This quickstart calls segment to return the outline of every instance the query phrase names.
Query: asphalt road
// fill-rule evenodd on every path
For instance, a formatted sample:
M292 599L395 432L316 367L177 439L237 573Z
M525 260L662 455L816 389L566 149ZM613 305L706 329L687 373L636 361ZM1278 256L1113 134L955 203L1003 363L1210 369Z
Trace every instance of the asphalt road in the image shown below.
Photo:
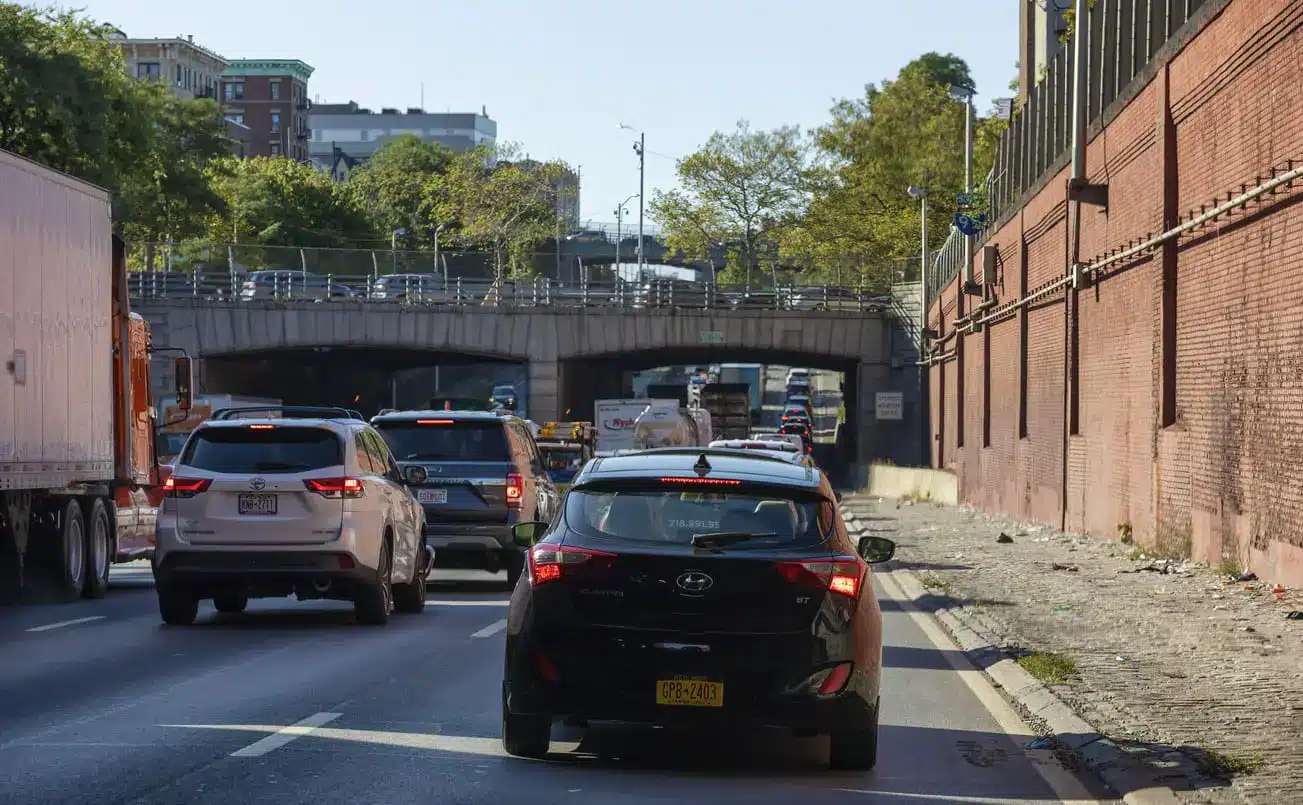
M1021 748L1031 735L980 673L956 671L962 660L931 620L900 601L889 575L878 576L886 633L880 761L875 773L829 772L826 739L795 739L783 733L696 734L614 727L554 731L553 756L548 762L509 758L500 749L499 699L507 593L498 579L478 573L436 573L425 614L395 617L386 628L357 627L347 604L258 600L241 616L220 616L206 608L194 628L165 627L159 620L147 565L115 567L113 589L104 601L0 610L0 803L11 805L240 805L262 801L285 805L635 803L885 803L1043 803L1085 800L1074 780L1043 752Z

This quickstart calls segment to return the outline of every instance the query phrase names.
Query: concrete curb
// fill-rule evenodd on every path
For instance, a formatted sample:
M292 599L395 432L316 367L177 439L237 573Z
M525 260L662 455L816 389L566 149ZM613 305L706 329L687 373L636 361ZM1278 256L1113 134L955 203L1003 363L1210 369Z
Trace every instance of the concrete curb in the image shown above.
M1159 782L1155 770L1137 761L1081 718L1049 689L980 635L961 608L940 607L928 611L959 646L969 660L1028 717L1045 725L1052 740L1075 757L1098 777L1128 805L1182 805L1172 788ZM914 572L899 567L893 560L884 566L912 603L930 595ZM849 531L858 536L870 530L853 513L843 508L843 515Z

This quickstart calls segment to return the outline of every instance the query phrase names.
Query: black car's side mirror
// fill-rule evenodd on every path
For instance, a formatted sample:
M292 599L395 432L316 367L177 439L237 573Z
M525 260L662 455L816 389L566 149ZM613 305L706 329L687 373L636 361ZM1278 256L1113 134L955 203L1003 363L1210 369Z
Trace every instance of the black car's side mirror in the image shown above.
M516 545L525 548L531 548L545 532L548 526L547 522L529 521L516 524L512 529L513 540Z
M873 536L865 536L860 538L858 545L858 553L868 564L875 564L889 561L894 555L897 546L893 541L885 538Z
M405 469L404 476L405 482L410 485L419 485L425 483L428 477L428 474L425 468L421 466L410 466Z

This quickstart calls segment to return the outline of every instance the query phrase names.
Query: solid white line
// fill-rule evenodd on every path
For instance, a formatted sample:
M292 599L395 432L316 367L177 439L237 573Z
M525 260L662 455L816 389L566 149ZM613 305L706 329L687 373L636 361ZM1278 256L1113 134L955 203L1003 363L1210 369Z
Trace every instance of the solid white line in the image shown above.
M232 753L231 757L260 757L288 744L298 738L311 733L316 729L340 717L342 713L319 712L292 725L282 728L275 733Z
M501 619L472 634L471 638L487 638L506 628L507 624L507 619Z
M35 633L48 631L61 628L95 621L105 619L105 616L90 616L81 618L48 624L37 627L26 629L27 632Z
M888 572L876 575L883 587L919 627L995 720L1002 730L1015 740L1029 760L1030 764L1065 805L1073 805L1100 802L1090 795L1084 784L1061 764L1051 751L1023 749L1018 738L1029 739L1034 735L1011 705L994 687L984 673L969 661L963 651L950 637L933 617L917 609L894 578Z

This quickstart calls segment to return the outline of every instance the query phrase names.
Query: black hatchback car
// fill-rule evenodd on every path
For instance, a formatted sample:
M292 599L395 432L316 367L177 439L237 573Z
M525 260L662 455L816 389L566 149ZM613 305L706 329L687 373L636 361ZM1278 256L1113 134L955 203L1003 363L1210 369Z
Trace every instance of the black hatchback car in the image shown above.
M892 557L895 543L879 537L850 538L831 486L820 470L771 457L724 449L669 448L594 460L575 478L558 519L517 525L513 533L528 549L528 574L515 589L510 603L502 701L504 750L513 755L538 758L548 752L552 719L698 725L781 726L803 735L831 734L831 766L864 770L875 766L883 622L867 565Z
M513 541L512 527L520 521L552 520L559 507L560 497L548 474L534 439L523 420L490 412L434 410L426 411L390 411L372 418L371 422L389 446L404 474L413 465L424 467L427 477L424 483L409 486L425 512L425 541L437 558L434 567L507 571L509 583L514 586L525 568L524 550Z

